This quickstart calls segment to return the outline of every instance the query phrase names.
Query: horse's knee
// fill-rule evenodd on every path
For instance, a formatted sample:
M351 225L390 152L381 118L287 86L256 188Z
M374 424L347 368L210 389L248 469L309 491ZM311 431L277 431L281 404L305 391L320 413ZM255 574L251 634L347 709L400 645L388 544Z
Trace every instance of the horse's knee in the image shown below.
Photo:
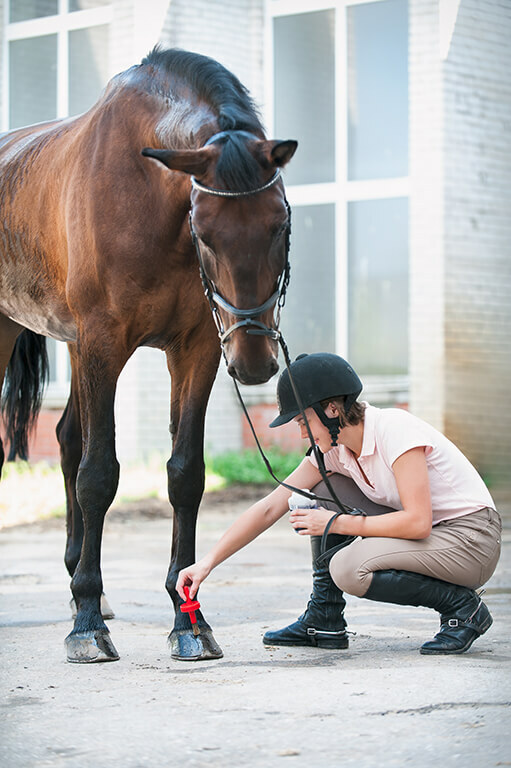
M336 553L332 558L329 565L330 572L332 579L338 588L348 594L360 597L364 595L369 586L370 574L363 571L359 563L354 562L348 547Z
M77 501L85 514L90 510L105 513L112 502L115 496L118 487L120 466L114 455L109 456L100 456L100 460L93 460L86 458L80 465L77 476L76 489Z
M172 455L167 464L168 492L170 501L174 509L179 506L184 506L192 508L197 507L200 503L204 489L205 481L205 469L203 460L185 466L183 461Z

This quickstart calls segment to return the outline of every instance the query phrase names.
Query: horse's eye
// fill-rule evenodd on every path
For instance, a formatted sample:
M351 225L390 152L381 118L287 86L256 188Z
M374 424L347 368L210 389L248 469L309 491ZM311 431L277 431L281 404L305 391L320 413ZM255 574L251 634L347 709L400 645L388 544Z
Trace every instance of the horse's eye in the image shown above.
M284 222L279 224L275 227L275 236L277 237L281 237L286 233L288 225L287 221Z

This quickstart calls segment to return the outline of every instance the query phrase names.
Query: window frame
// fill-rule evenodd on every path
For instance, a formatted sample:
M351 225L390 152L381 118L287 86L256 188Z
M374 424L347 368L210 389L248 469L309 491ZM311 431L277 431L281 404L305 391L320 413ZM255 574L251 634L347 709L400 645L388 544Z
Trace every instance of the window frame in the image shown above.
M329 10L335 10L335 82L342 85L335 88L336 98L335 110L336 164L334 182L297 185L286 185L287 198L292 206L316 205L333 203L335 207L336 279L336 351L342 356L346 356L348 348L348 204L352 202L400 197L410 198L410 176L368 180L348 180L348 109L347 88L348 77L347 18L348 9L352 6L384 1L386 0L266 0L265 61L264 83L266 96L265 115L267 125L274 128L274 56L273 18ZM380 376L364 376L365 393L370 395L373 402L404 402L408 400L409 376L382 375Z

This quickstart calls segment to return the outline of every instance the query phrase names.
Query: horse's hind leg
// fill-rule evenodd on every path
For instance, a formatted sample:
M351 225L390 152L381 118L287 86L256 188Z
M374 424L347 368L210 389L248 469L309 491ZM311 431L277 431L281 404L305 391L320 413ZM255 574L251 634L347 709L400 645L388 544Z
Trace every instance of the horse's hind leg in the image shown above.
M22 327L8 318L4 315L0 313L0 392L1 394L6 370L17 338L23 329ZM0 437L0 477L5 458L3 444Z
M119 475L119 466L115 452L114 419L114 397L117 378L130 354L120 349L114 332L107 334L108 325L97 320L98 324L87 329L87 334L82 333L78 346L76 372L78 376L82 432L84 437L82 455L76 478L76 497L83 514L83 541L80 558L70 583L77 608L77 614L72 632L66 639L68 661L82 663L102 661L113 661L119 658L101 614L100 602L103 589L100 565L101 546L104 518L117 490Z
M76 368L76 351L74 345L68 344L72 370L70 395L65 409L56 429L57 438L60 447L61 465L64 478L66 497L66 546L64 560L68 573L72 577L79 561L83 539L83 519L82 512L76 497L76 481L78 469L82 453L82 436L80 420L79 401ZM114 614L103 593L101 600L101 612L104 619L114 619ZM76 618L76 604L74 598L71 599L72 618Z
M168 637L172 658L189 661L218 658L223 654L215 640L211 629L199 610L198 623L200 634L196 636L192 631L189 617L178 610L182 602L175 588L179 571L195 561L195 533L198 508L203 494L205 478L203 452L204 426L206 406L218 364L218 347L213 338L206 348L193 350L192 344L187 345L186 359L177 359L168 354L168 361L172 376L172 400L171 417L174 436L172 456L167 465L169 496L174 511L172 551L166 586L176 611L174 628Z

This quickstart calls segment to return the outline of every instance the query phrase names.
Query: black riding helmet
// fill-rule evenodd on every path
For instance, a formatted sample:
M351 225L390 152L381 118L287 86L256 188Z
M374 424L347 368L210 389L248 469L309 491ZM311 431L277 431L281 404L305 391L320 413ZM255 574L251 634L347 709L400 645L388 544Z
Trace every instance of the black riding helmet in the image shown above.
M304 408L312 407L322 422L330 431L333 446L337 445L337 437L340 427L339 418L328 418L320 404L322 400L344 395L344 408L346 415L364 387L358 376L348 362L339 356L329 353L300 354L290 366L291 374ZM301 412L292 388L289 371L285 369L280 376L277 387L277 396L279 415L270 423L270 427L277 427L289 422Z

